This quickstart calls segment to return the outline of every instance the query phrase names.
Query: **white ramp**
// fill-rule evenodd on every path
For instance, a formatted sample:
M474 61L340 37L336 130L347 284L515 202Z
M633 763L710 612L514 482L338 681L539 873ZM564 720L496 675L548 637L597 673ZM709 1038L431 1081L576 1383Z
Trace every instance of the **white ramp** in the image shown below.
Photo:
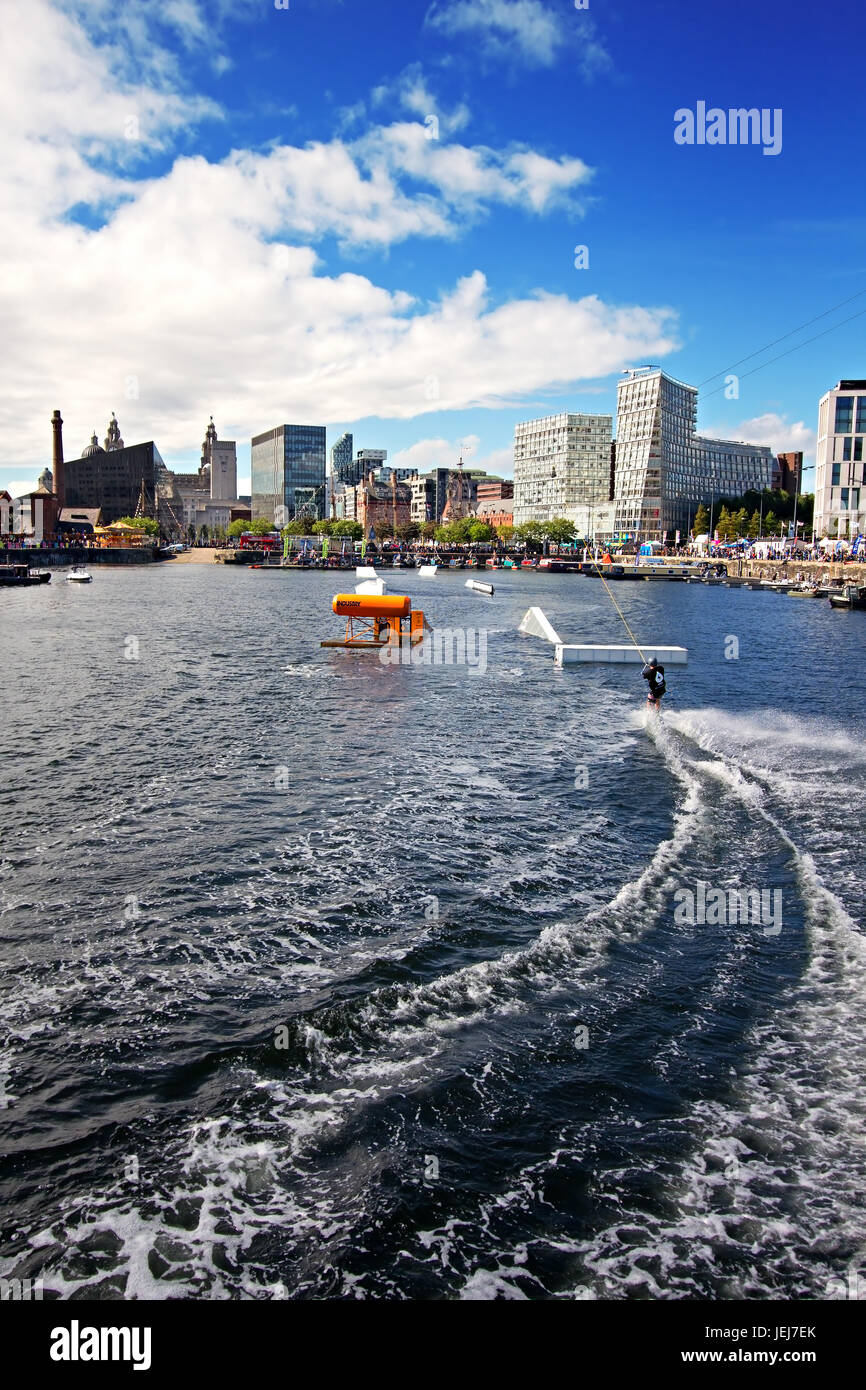
M526 635L531 635L553 644L561 645L561 639L552 626L540 607L531 607L524 616L517 631Z
M354 593L380 596L384 595L386 591L386 585L384 581L380 579L373 579L364 581L356 585Z
M375 568L370 566L364 566L360 567L356 567L356 578L359 580L373 580L377 577Z
M435 563L428 565L419 565L417 572L420 578L431 578L436 575L438 567Z
M567 664L589 663L644 664L644 659L634 645L576 644L561 644L557 641L555 656L555 665L561 667ZM646 643L642 646L648 660L655 656L661 665L687 665L688 649L678 646L656 646Z

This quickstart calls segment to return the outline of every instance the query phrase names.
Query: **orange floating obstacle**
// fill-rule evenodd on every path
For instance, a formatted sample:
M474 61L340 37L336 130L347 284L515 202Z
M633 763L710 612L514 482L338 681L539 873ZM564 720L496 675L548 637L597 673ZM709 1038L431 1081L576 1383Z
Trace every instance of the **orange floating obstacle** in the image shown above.
M345 636L341 639L326 639L321 642L321 647L342 647L356 649L378 650L386 646L416 645L422 641L427 627L423 611L412 609L410 596L361 594L336 594L332 604L334 613L347 618Z

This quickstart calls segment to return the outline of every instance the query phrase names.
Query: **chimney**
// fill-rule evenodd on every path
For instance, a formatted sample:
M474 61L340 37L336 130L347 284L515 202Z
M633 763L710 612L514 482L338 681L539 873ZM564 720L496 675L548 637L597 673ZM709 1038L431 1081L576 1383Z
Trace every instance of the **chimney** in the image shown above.
M62 434L63 421L59 410L55 409L52 416L53 444L53 490L58 499L58 517L60 509L65 505L65 479Z

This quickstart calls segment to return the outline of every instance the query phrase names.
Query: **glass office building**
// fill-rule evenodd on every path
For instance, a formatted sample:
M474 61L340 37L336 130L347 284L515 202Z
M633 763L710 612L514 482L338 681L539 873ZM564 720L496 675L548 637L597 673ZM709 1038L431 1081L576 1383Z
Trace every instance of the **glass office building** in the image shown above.
M265 518L280 525L301 515L315 520L324 518L326 507L325 473L326 455L326 430L324 426L296 425L282 425L252 438L251 453L252 519Z

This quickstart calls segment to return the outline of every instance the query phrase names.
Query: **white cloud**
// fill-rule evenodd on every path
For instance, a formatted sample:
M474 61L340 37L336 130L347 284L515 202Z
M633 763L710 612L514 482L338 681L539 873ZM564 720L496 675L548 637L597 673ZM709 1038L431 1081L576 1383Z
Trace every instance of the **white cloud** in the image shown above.
M13 499L23 496L35 490L38 485L38 477L35 475L26 480L20 478L14 479L8 482L4 481L0 477L0 492L7 491Z
M308 242L332 234L347 244L381 246L409 236L455 236L465 222L500 204L541 212L582 190L591 173L580 159L554 159L525 149L495 150L426 140L423 126L412 121L383 127L347 144L338 140L260 152L237 150L215 165L200 156L178 158L162 177L135 179L135 156L121 130L132 102L142 116L142 143L159 148L212 110L163 79L171 64L153 58L148 79L127 79L128 58L100 45L44 0L5 0L0 9L0 39L15 40L16 62L7 67L0 103L8 130L0 176L0 308L6 331L0 426L8 467L40 469L50 456L50 412L60 406L66 421L66 455L72 458L115 408L126 441L155 438L166 454L196 445L206 415L214 412L221 435L241 440L283 419L346 420L374 416L406 419L436 411L519 402L529 395L604 376L631 360L659 360L677 346L673 311L538 293L491 306L484 274L476 269L430 304L401 289L384 289L365 275L325 272ZM67 212L81 202L99 210L102 224L95 228L68 219ZM149 33L141 6L131 5L124 21L142 44ZM198 7L171 11L193 37ZM92 0L92 14L108 13L108 4Z
M480 35L488 52L494 55L518 51L528 63L541 66L550 66L554 63L565 40L564 27L560 17L539 0L448 0L443 4L434 5L428 13L426 22L429 26L449 35Z
M395 80L382 83L371 92L371 103L374 107L393 106L417 115L423 123L432 116L438 120L439 135L450 135L463 128L469 121L470 115L467 105L461 103L450 111L446 111L432 93L420 62L408 66Z
M803 452L805 460L814 457L817 440L816 432L801 421L792 423L786 416L770 412L745 420L737 425L701 430L701 434L706 437L737 440L759 445L769 445L774 453L791 452Z
M426 25L450 37L467 37L479 44L482 55L493 60L504 60L530 67L551 67L571 51L575 52L584 77L590 78L613 67L611 58L598 34L594 20L587 13L574 11L566 15L539 0L442 0L433 5L426 16Z
M463 457L465 467L484 470L492 475L511 476L513 472L513 451L512 447L486 452L480 451L481 440L479 435L468 435L452 441L442 436L426 437L393 454L388 461L390 466L397 468L411 468L423 473L437 467L455 467L459 456Z

